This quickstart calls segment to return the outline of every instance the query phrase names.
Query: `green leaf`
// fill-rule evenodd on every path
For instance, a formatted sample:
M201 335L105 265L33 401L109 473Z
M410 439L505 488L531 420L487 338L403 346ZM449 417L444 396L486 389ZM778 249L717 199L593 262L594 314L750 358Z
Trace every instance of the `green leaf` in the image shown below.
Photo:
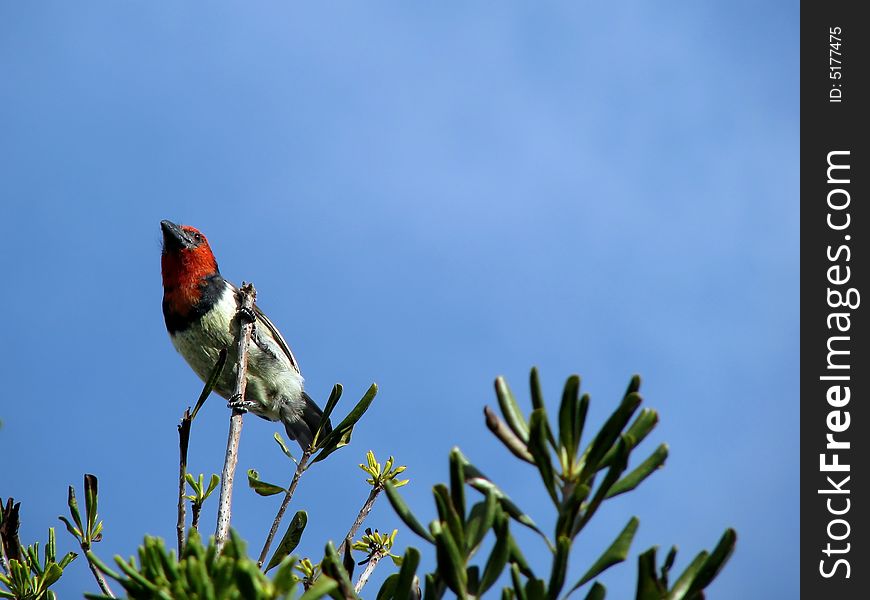
M346 445L350 442L351 437L354 426L365 413L373 401L377 393L378 389L377 385L373 383L362 398L355 406L352 410L318 445L322 449L313 460L312 464L323 460L338 449Z
M352 599L357 597L352 584L332 543L328 542L325 549L325 555L321 565L322 572L333 579L338 583L338 592L343 598ZM333 593L334 598L337 593Z
M655 427L659 421L658 413L652 409L645 408L640 411L638 415L626 431L626 435L632 440L632 444L629 449L633 448L640 444ZM599 463L598 470L602 469L609 466L614 458L616 449L614 445Z
M733 552L736 544L736 533L734 529L729 528L724 533L717 545L700 567L696 576L692 582L687 595L690 598L704 590L716 577Z
M204 498L208 498L210 495L216 488L220 482L220 477L216 474L212 474L210 478L209 484L207 489L203 495Z
M446 486L442 484L436 484L433 488L433 494L441 521L446 524L449 529L452 536L459 548L465 549L465 539L464 524L452 503L450 493Z
M276 431L273 436L276 442L279 446L283 453L289 458L295 462L295 458L281 435Z
M310 588L303 593L299 600L315 600L331 594L339 585L335 580L325 577L320 577L314 582Z
M528 442L529 428L515 399L512 392L503 377L498 377L495 381L495 389L499 405L503 415L508 425L517 437L518 437L524 442Z
M551 549L552 545L544 533L540 530L532 519L515 505L505 493L478 469L468 461L468 459L457 449L464 462L464 469L467 483L480 492L486 494L489 490L495 495L503 509L515 520L536 532L544 539Z
M436 558L438 565L438 572L450 588L459 597L466 597L467 574L464 561L455 540L448 529L442 528L439 522L433 521L430 526L430 530L435 540L436 548Z
M601 460L620 438L621 432L641 402L640 395L633 393L626 396L619 406L604 424L584 454L585 463L580 475L580 481L585 483L588 477L597 471Z
M595 582L589 591L584 600L604 600L606 595L606 589L603 585L598 582Z
M548 588L548 596L551 600L555 600L563 587L567 571L569 555L571 547L571 540L566 536L559 536L557 540L556 551L554 556Z
M259 480L259 475L257 469L249 469L247 472L249 486L258 494L262 496L269 496L278 494L286 491L284 487L269 483Z
M86 535L89 541L93 540L92 536L94 532L94 525L96 524L97 512L98 479L92 474L84 474L84 485L86 505L87 529Z
M376 597L376 600L391 600L396 598L395 593L396 583L398 579L398 574L395 573L390 575L385 579L380 588Z
M639 521L637 517L632 517L626 526L613 542L602 554L572 589L572 592L610 567L625 560L638 527Z
M532 406L533 410L539 408L545 408L545 405L537 367L532 367L530 374L530 386Z
M415 533L431 543L436 541L429 532L420 523L414 516L407 505L404 501L391 482L386 482L384 489L391 504L398 515L407 526Z
M709 556L708 551L701 551L683 572L667 595L665 600L687 600L691 599L689 592L692 583L697 576L701 567ZM655 566L653 563L652 568L654 574L655 570Z
M405 552L395 585L394 597L398 600L403 600L412 598L416 594L412 594L412 589L414 582L414 577L420 561L420 553L415 547L408 547Z
M494 585L504 569L510 554L510 545L509 522L506 516L502 512L499 519L497 519L495 529L496 541L491 553L487 561L475 595L479 597L483 595L488 589Z
M324 426L328 421L334 409L341 397L343 390L341 383L336 383L333 387L322 414L320 424L314 438L314 444L318 445Z
M227 359L227 350L225 348L220 351L218 359L209 376L195 405L194 409L190 417L191 422L195 418L216 384L221 374Z
M458 449L454 447L451 451L449 457L450 481L450 495L452 503L456 511L462 520L465 520L466 510L465 485L464 466L462 460L462 456Z
M486 496L484 500L474 505L471 510L465 526L466 534L466 549L469 555L473 554L478 548L493 524L497 505L497 500L495 494L491 491L487 491Z
M577 535L596 512L601 503L605 499L606 495L618 479L627 466L628 451L628 443L625 439L625 436L621 436L617 444L619 449L619 453L607 473L603 480L599 485L593 497L582 516L572 530L572 537Z
M271 569L276 566L298 546L308 520L307 514L303 509L296 512L278 546L270 560L264 572L268 572Z
M528 447L535 461L546 489L555 505L559 504L556 488L555 473L547 444L547 438L546 434L547 420L546 414L543 409L534 409L531 414Z
M517 457L531 464L534 464L534 459L528 450L526 443L521 440L513 432L495 413L488 405L484 407L485 422L488 428L506 447L509 451Z
M41 583L43 589L46 589L59 580L63 573L63 569L56 563L51 563L46 570Z
M524 585L520 576L520 569L517 564L512 562L510 570L511 578L513 586L513 590L518 600L526 600L527 598Z
M606 495L608 499L636 488L642 481L663 465L668 455L668 448L667 444L661 444L643 463L613 485Z
M667 590L661 584L656 575L656 547L654 546L637 557L637 589L636 600L661 600Z
M73 486L68 486L68 504L71 515L78 531L83 532L84 529L79 510Z
M575 439L575 428L574 423L578 417L577 408L580 384L580 378L576 375L571 375L567 380L564 388L559 411L559 436L561 444L567 450L570 457L575 457L579 440Z

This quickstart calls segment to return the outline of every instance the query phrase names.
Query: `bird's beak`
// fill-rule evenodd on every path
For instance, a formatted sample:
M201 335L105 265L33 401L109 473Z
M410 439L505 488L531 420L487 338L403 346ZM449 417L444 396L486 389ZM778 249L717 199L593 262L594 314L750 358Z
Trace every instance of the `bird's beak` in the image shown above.
M161 227L163 235L164 252L183 249L188 249L193 247L193 241L187 233L174 223L168 220L161 220Z

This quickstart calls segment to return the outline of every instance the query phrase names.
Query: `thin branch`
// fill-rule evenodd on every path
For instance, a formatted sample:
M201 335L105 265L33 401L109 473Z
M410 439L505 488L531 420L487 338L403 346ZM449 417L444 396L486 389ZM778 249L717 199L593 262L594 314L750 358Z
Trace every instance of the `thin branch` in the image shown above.
M344 550L347 545L352 543L353 539L360 527L371 511L376 499L383 488L379 485L372 489L365 503L359 512L357 517L338 549L337 552L339 556L343 555Z
M258 559L258 567L262 567L265 561L272 542L274 538L287 507L294 494L302 475L306 469L312 454L312 447L304 451L295 471L294 475L289 486L285 492L285 496L273 522L268 535Z
M233 481L238 458L238 454L244 409L236 407L232 410L229 429L227 447L222 475L215 539L219 551L229 535ZM244 402L248 356L248 349L254 325L252 317L254 300L257 293L252 284L242 285L239 294L239 310L238 367L233 399L239 403Z
M201 512L202 504L196 503L192 503L192 521L191 525L192 529L198 530L199 519Z
M90 556L89 557L90 552L86 552L86 556L88 564L103 594L112 598L116 598L116 597L102 574L96 566Z
M358 595L362 589L366 584L369 578L377 566L381 559L387 555L387 551L374 553L366 564L365 568L359 577L355 585L354 590Z
M188 450L192 423L205 401L209 396L222 372L227 356L227 351L225 348L220 351L218 359L210 374L196 403L192 414L189 407L185 411L178 426L179 438L179 451L180 457L179 476L178 513L177 523L178 553L180 558L184 544L184 531L186 519L186 507L185 498ZM199 510L194 510L194 522L193 527L197 528Z
M178 427L179 439L179 452L180 456L179 471L179 480L177 513L177 537L178 555L181 556L184 545L184 539L186 516L186 501L185 496L188 450L192 418L189 406L185 411Z

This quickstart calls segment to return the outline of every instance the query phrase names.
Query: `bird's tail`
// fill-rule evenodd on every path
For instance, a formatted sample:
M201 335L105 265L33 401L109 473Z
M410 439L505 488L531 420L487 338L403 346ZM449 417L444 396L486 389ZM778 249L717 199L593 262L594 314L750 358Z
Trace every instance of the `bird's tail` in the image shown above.
M320 426L323 414L321 410L309 395L303 391L302 398L304 403L301 414L301 418L298 417L291 421L286 416L283 422L288 436L298 442L303 450L307 450L313 440L315 434ZM321 438L332 431L331 424L328 419L324 426Z

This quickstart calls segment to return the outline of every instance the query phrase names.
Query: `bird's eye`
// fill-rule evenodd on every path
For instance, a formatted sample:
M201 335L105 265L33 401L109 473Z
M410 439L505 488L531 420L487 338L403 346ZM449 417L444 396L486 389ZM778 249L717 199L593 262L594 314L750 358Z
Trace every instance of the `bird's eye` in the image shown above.
M197 242L201 242L202 240L203 239L201 234L200 233L196 233L194 234L194 238Z

